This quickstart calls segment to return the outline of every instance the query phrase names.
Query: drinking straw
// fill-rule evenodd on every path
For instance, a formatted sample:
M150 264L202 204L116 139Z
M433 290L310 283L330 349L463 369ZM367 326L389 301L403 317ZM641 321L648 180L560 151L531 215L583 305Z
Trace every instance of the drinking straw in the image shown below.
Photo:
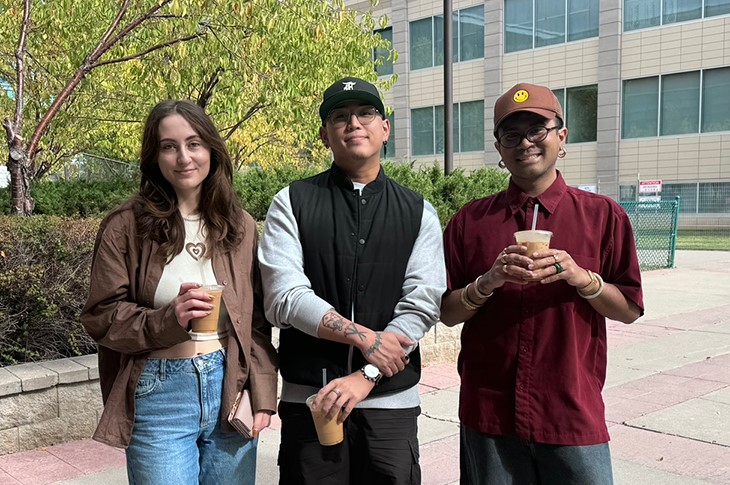
M537 202L534 206L534 210L533 214L532 225L531 229L534 230L536 229L536 225L539 209L539 205Z
M327 381L326 372L327 374L326 368L322 368L322 387L324 387L327 385Z

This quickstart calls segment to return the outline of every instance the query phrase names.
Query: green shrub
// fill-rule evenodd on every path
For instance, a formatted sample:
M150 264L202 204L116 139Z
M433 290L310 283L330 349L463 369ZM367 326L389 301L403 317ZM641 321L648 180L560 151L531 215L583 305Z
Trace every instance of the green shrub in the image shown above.
M89 269L95 236L98 229L99 219L75 219L44 216L20 217L0 215L0 312L0 365L9 365L21 362L52 359L87 354L95 351L95 345L79 323L79 315L88 294Z

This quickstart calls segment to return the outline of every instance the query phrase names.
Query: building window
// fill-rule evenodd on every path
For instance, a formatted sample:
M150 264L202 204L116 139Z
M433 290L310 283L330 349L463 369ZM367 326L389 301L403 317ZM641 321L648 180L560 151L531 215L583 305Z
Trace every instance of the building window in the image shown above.
M456 61L459 62L482 58L484 57L484 6L481 5L457 11L454 16L454 32L455 38L453 43Z
M698 71L685 73L661 76L660 127L660 135L673 135L699 132L700 72Z
M658 77L647 78L624 81L622 107L622 138L657 136L658 112L658 94L659 90Z
M412 70L427 68L443 65L443 16L436 16L410 22L410 64ZM452 19L453 45L454 62L460 62L484 57L484 9L483 4L454 12Z
M624 0L624 30L627 31L652 27L697 19L710 17L730 13L730 0Z
M730 94L730 67L706 70L703 72L702 97L702 110L701 131L704 133L722 131L730 131L730 100L729 92Z
M599 15L599 0L505 0L505 53L513 52L588 38L598 37Z
M443 105L421 108L411 110L412 134L412 156L423 155L440 154L444 153L444 112ZM453 134L454 152L484 151L484 102L480 100L471 102L458 103L454 104L454 119Z
M375 70L379 76L384 76L393 74L393 61L391 53L388 49L380 48L375 48L373 52L373 59L375 67ZM392 48L393 39L392 34L392 26L384 29L375 31L376 34L379 34L382 39L387 40Z
M597 85L587 85L578 87L553 90L561 105L563 107L565 124L568 128L568 143L596 142L597 138L597 99L598 90Z
M730 67L721 68L623 81L622 138L631 138L725 131L730 131L730 119L727 115L730 110L730 98L726 95L730 90Z
M444 153L444 106L440 105L426 108L419 108L411 110L411 139L413 143L412 155L432 155ZM454 126L453 130L454 152L479 152L484 151L484 101L480 100L454 104Z

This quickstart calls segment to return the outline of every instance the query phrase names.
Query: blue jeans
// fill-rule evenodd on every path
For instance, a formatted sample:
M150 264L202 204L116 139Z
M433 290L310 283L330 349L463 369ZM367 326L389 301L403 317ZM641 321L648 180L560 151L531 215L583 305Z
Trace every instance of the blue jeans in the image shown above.
M257 440L246 440L236 432L221 432L219 423L225 361L225 350L220 350L209 354L186 359L151 359L147 361L138 383L135 395L135 420L131 441L126 453L129 483L142 485L173 484L186 485L209 484L231 484L254 485L255 479Z
M461 425L461 448L460 453L461 485L613 485L613 480L610 453L607 443L585 446L570 446L541 444L526 442L517 438L487 435Z

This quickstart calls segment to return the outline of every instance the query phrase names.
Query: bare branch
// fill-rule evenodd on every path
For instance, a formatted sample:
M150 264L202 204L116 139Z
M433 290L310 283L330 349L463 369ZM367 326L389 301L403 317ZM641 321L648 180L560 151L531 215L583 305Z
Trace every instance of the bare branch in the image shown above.
M17 84L15 94L16 105L14 121L14 126L15 136L21 136L21 132L24 108L25 70L24 54L27 35L30 22L30 16L31 0L25 0L23 18L21 25L17 48L15 53L16 63Z
M99 62L91 66L89 70L95 69L102 66L121 63L135 59L141 58L150 53L182 42L186 42L206 35L205 31L190 35L174 39L164 43L158 44L138 53L114 59Z

